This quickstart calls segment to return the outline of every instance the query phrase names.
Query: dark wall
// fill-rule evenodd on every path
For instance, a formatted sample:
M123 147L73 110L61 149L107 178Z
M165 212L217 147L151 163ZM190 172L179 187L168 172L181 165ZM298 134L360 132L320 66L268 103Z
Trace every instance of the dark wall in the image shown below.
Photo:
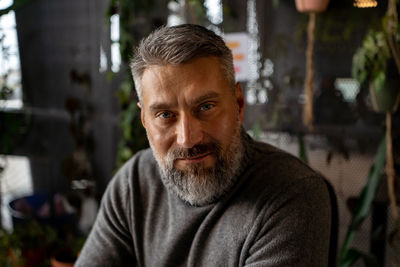
M24 99L24 111L29 125L25 137L15 152L29 156L32 169L34 190L52 192L68 190L71 179L87 178L96 180L101 191L110 178L114 169L117 131L117 107L114 89L105 79L105 73L99 73L100 43L106 52L110 46L107 37L108 32L104 15L109 1L76 0L72 1L52 0L39 0L28 4L16 12L17 27ZM77 150L85 151L90 166L84 174L77 172L72 174L65 170L68 161ZM75 164L75 168L80 168Z

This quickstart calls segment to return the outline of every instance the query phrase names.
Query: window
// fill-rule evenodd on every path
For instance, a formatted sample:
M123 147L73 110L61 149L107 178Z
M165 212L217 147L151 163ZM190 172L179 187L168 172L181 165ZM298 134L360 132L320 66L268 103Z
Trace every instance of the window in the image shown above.
M19 109L23 107L22 96L20 64L15 19L15 15L12 11L0 17L0 109ZM0 3L0 9L6 8L12 4L12 0L2 0Z

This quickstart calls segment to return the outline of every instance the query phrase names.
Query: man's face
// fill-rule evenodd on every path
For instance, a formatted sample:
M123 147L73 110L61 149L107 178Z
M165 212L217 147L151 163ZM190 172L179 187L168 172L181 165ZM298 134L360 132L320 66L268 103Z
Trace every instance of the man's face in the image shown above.
M143 125L146 129L151 146L163 173L163 181L182 198L192 204L199 205L209 203L226 191L233 182L232 178L239 167L242 153L242 146L240 138L240 125L243 119L244 109L244 100L240 85L238 83L233 93L220 68L219 60L214 57L205 57L196 59L184 64L176 65L150 66L144 72L141 80L142 96L141 107L142 111L141 116Z

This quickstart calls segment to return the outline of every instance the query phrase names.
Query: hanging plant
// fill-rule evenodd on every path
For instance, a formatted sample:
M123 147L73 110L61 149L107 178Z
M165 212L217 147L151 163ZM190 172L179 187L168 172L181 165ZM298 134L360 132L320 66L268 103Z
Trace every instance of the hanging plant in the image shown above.
M396 111L400 100L400 85L399 81L400 77L400 29L398 23L397 0L389 0L387 12L383 19L383 28L379 31L372 31L367 34L364 39L362 45L356 52L353 58L352 75L359 81L361 85L368 83L370 90L370 95L374 110L378 112L386 113L386 170L388 190L391 211L394 222L394 228L389 236L389 244L395 252L392 261L394 266L399 266L398 249L396 243L400 238L400 228L399 211L395 191L395 178L396 176L394 166L392 140L392 113Z
M369 83L370 95L375 112L386 112L387 148L387 168L389 196L391 201L392 213L396 223L399 218L394 191L394 180L395 176L392 151L391 124L391 114L397 110L400 99L400 28L398 24L397 0L389 0L387 12L383 19L383 27L381 31L372 31L367 34L364 39L362 45L356 52L353 58L352 75L362 84Z
M374 111L383 113L390 112L394 112L397 108L400 98L400 85L394 59L387 40L388 36L387 32L381 31L370 31L365 37L360 48L356 52L353 58L352 73L353 77L358 80L360 84L368 83L369 85L371 100ZM396 44L400 41L399 33L396 37Z
M328 6L329 0L295 0L297 10L300 12L304 12L309 13L309 20L307 30L307 38L306 61L306 75L305 79L304 86L305 103L303 107L303 123L308 130L312 130L313 128L312 124L314 119L313 101L314 95L314 87L315 77L313 54L314 56L315 37L316 17L316 13L320 12L325 11Z

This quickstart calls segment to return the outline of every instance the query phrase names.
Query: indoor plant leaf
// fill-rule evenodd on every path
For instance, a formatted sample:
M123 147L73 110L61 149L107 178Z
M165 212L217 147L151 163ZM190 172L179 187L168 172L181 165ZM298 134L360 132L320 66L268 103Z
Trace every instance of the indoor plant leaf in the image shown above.
M356 232L368 214L377 191L382 174L382 170L385 164L386 158L386 138L384 137L379 146L372 165L370 169L366 184L364 186L358 199L354 213L343 244L342 250L340 254L339 261L339 266L349 266L344 264L349 261L349 258L352 258L350 246L354 238Z
M364 261L364 266L369 267L378 267L380 266L376 258L373 254L366 253L361 251L357 249L351 248L353 249L350 249L347 255L347 256L340 265L340 267L348 267L352 265L357 262L360 258Z

